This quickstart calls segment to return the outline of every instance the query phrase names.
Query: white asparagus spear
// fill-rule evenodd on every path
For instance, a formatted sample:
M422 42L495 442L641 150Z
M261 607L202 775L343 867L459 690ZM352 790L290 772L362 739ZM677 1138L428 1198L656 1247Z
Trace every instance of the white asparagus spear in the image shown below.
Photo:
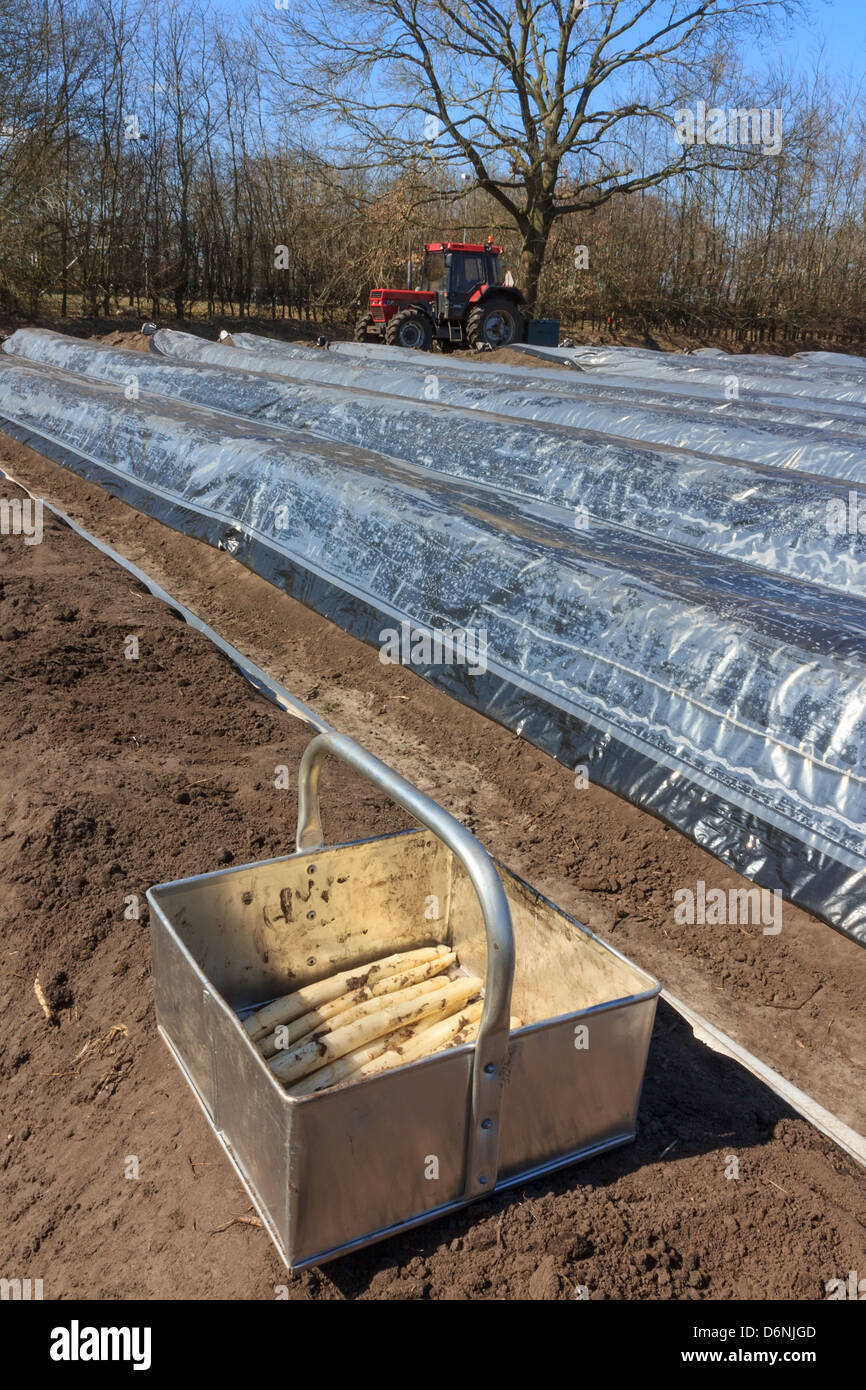
M428 961L449 952L446 946L433 946L398 953L367 964L340 972L281 997L244 1019L244 1026L253 1041L257 1041L280 1024L290 1022L349 991L363 987L423 961Z
M381 996L354 1006L323 1025L317 1026L294 1043L291 1050L299 1050L307 1044L339 1028L348 1027L381 1010L390 1008L391 996ZM400 1004L441 989L447 980L440 978L432 978L398 991ZM273 1069L277 1069L278 1056L274 1055L267 1064Z
M389 1048L374 1059L364 1059L358 1066L354 1075L343 1079L358 1079L411 1062L449 1047L461 1045L474 1040L479 1030L483 1001L478 1001L469 1004L462 1010L443 1020L426 1020L406 1037L399 1033L389 1038ZM512 1032L522 1026L522 1020L512 1015L509 1027Z
M315 1039L298 1049L275 1058L268 1064L284 1084L289 1084L377 1038L412 1022L434 1016L445 1017L457 1006L467 1001L482 988L482 981L476 978L461 978L430 992L404 1000L403 995L418 991L418 987L386 997L382 1009Z
M483 1001L468 1005L445 1020L424 1020L420 1023L378 1040L373 1044L349 1054L287 1088L291 1095L299 1097L329 1088L343 1082L359 1080L403 1065L452 1046L458 1046L474 1040L479 1028ZM522 1026L522 1019L512 1016L509 1030L514 1031Z
M385 1034L362 1047L309 1075L302 1080L294 1083L286 1088L290 1095L301 1097L337 1084L351 1077L362 1063L374 1059L391 1047L394 1034ZM411 1030L407 1028L401 1031L407 1035Z
M436 1019L426 1018L420 1021L384 1035L342 1057L287 1087L292 1096L302 1096L333 1086L352 1077L365 1064L374 1060L385 1052L408 1043L409 1039L437 1024ZM454 1005L454 1015L461 1015L460 1005ZM484 1006L479 1004L479 1010Z
M337 1017L363 1003L400 990L438 975L450 967L457 960L454 951L440 955L365 987L348 992L289 1023L280 1025L256 1043L266 1059L288 1049L299 1040L321 1031L332 1031L338 1024Z
M463 1030L476 1032L483 1008L483 1002L479 1001L468 1005L464 1009L448 1018L432 1022L428 1020L403 1043L390 1038L391 1047L376 1058L361 1064L352 1077L364 1077L405 1064L444 1048L456 1040Z

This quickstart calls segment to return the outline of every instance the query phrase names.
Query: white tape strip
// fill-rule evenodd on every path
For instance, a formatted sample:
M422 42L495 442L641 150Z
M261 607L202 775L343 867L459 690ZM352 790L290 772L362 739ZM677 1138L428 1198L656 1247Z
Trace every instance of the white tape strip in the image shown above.
M713 1049L735 1060L775 1092L778 1096L862 1165L866 1166L866 1139L848 1126L777 1072L674 996L663 990L661 997L689 1023L697 1039Z

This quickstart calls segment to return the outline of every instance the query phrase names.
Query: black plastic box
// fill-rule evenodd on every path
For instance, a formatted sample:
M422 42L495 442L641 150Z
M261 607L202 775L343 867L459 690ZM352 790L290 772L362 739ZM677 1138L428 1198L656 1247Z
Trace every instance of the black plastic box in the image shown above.
M560 321L552 319L538 319L530 321L527 325L526 342L532 345L554 347L558 346L559 340Z

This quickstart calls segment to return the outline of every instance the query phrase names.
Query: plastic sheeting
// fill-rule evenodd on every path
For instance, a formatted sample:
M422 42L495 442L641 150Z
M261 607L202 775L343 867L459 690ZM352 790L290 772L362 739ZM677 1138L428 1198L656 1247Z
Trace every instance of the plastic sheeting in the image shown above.
M574 373L555 375L567 387L573 383L575 372L590 373L591 377L612 387L627 379L631 388L657 380L668 394L727 400L736 380L738 392L746 391L758 403L795 406L819 412L830 401L835 412L862 418L866 391L861 375L841 383L837 373L828 373L823 366L798 373L789 366L793 359L771 358L762 360L748 355L733 356L709 350L704 361L696 354L665 354L647 349L540 348L519 344L519 351L547 359L540 364L541 375L550 381L550 361L576 369ZM411 350L356 344L346 348L348 356L363 357L380 368L431 369L431 355ZM477 375L486 380L495 373L516 380L526 368L487 362L484 354L459 353L447 356L447 372ZM317 349L245 333L236 333L231 340L236 347L261 354L309 357ZM751 369L742 363L755 363Z
M128 402L119 388L6 357L0 370L0 412L12 432L181 530L225 547L254 570L364 639L380 645L382 631L408 621L416 631L462 628L487 637L486 663L416 663L420 673L599 782L664 817L737 869L792 898L866 943L863 827L866 808L866 606L863 601L609 526L580 531L539 513L514 496L299 430L279 429L155 395Z
M710 453L714 456L866 483L866 407L838 407L849 412L842 419L835 409L810 410L792 401L779 405L711 399L652 390L645 383L600 385L592 378L546 370L534 377L518 368L495 367L455 370L449 357L444 367L437 356L407 352L404 362L381 362L267 343L267 350L228 347L172 330L160 330L153 340L156 351L176 362L205 362L242 371L258 370L299 382L352 388L461 407L541 423L588 429L622 438Z
M6 351L128 389L154 393L292 428L304 428L340 442L376 450L406 463L471 481L498 494L513 494L535 514L574 529L593 529L616 540L623 529L675 545L722 555L783 575L866 597L866 535L847 529L837 535L827 528L831 517L848 513L848 483L789 475L767 467L737 465L686 451L664 451L574 428L546 427L437 405L323 387L314 388L256 374L207 365L181 368L166 360L36 330L20 330L6 344Z
M787 397L802 397L813 402L822 400L863 405L866 401L866 372L852 368L830 369L823 363L801 363L794 359L746 354L721 356L702 354L665 354L646 349L611 347L598 349L586 348L570 350L570 359L583 370L597 369L608 375L622 375L632 378L684 383L703 389L707 387L724 388L725 378L736 378L738 392Z
M797 362L813 363L836 370L844 370L851 367L857 372L866 372L866 358L849 354L824 351L801 351L794 355Z

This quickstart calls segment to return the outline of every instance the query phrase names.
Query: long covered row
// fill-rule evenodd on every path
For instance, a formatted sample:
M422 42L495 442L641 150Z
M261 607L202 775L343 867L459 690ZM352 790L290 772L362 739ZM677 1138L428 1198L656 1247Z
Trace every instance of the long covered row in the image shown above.
M233 340L241 346L227 346L173 330L160 330L153 340L156 351L176 362L205 362L241 371L257 370L311 384L353 388L418 401L429 401L537 423L574 427L647 443L710 453L717 457L865 482L866 405L751 395L746 399L727 399L722 379L717 385L678 383L669 379L660 385L640 380L539 370L536 374L505 366L483 366L472 360L465 364L424 353L406 352L401 361L324 352L240 334Z
M655 447L572 427L542 425L441 404L337 387L305 384L279 376L206 363L188 364L35 330L19 330L4 347L11 354L115 385L126 395L135 390L202 405L281 427L303 428L348 445L369 448L418 467L465 480L526 504L543 504L533 512L573 530L595 532L615 545L622 530L678 546L740 560L742 564L866 598L866 534L849 525L849 484L843 479L797 475L762 464L743 465L688 450ZM866 438L859 455L866 484ZM747 568L738 581L740 589L750 584Z
M419 672L617 792L663 816L733 865L866 941L862 828L866 814L866 606L862 600L601 522L583 532L514 495L299 429L278 428L162 396L128 400L117 386L6 357L0 370L0 413L7 429L181 530L231 549L245 564L364 639L382 646L407 623ZM429 639L441 629L462 629L468 640L443 659Z

